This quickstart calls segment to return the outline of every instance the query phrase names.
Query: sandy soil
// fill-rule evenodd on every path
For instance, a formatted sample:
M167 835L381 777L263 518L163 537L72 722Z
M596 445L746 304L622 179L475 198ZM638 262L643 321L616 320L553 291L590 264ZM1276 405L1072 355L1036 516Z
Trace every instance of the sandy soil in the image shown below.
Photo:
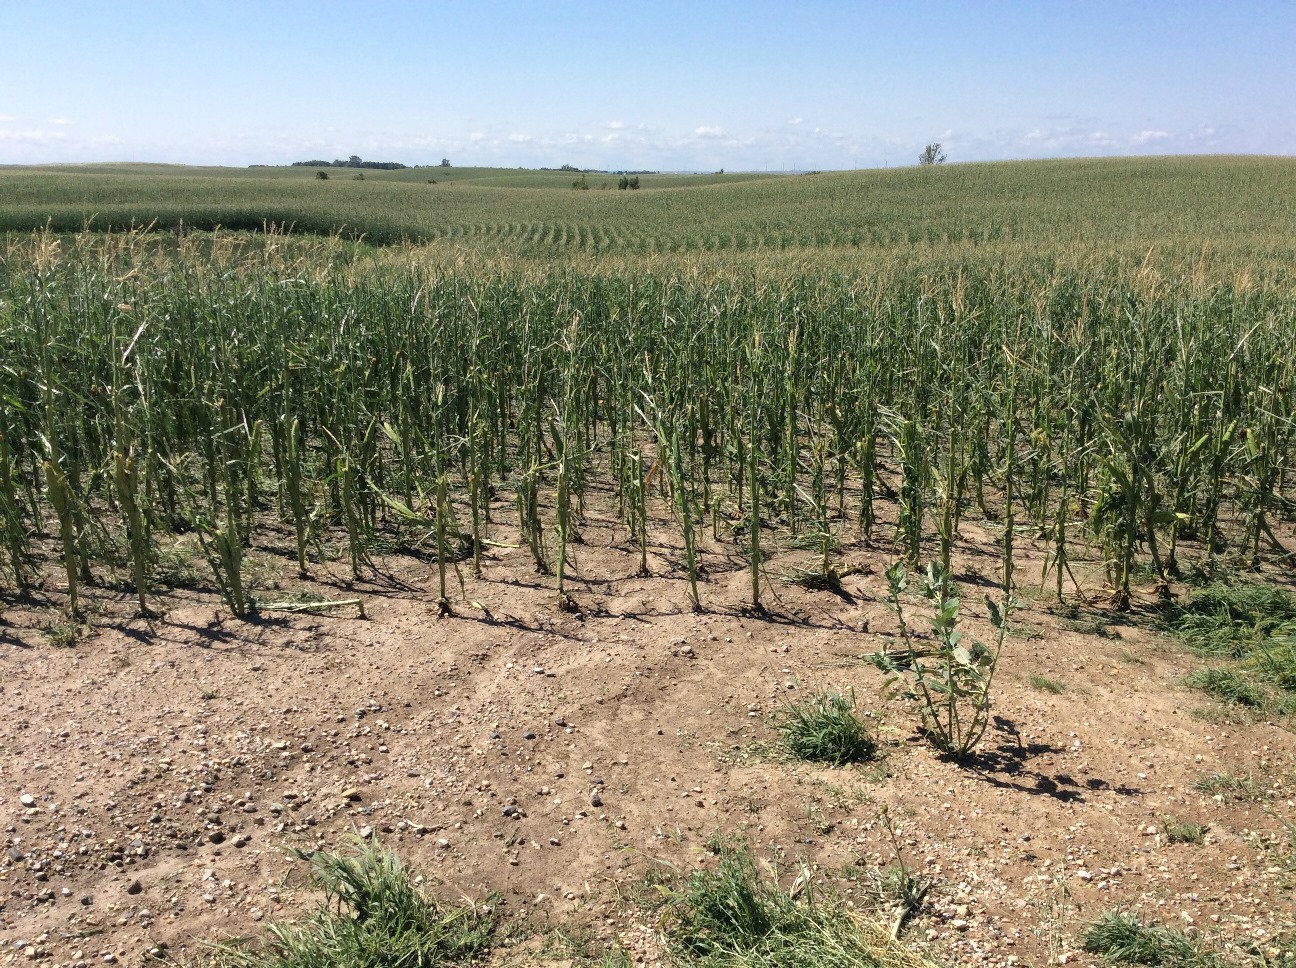
M884 805L899 824L904 861L936 882L905 937L955 964L1088 964L1076 941L1087 921L1114 907L1201 932L1221 944L1262 943L1294 927L1296 743L1289 725L1241 717L1181 685L1197 662L1155 631L1144 608L1122 619L1093 609L1063 623L1037 590L1043 549L1024 547L1018 566L1025 607L1014 618L994 696L994 724L972 764L943 761L916 732L914 711L880 699L881 675L861 658L888 645L896 623L884 604L886 551L848 544L843 560L860 568L837 594L774 582L766 618L741 611L750 582L731 544L706 543L702 614L689 611L678 549L655 543L646 580L620 526L595 505L572 556L571 593L582 615L556 609L552 579L538 576L524 549L492 548L482 581L468 578L454 617L436 618L436 567L412 558L382 558L374 581L347 582L342 561L320 566L311 582L290 578L281 549L254 550L265 600L301 590L363 597L367 616L266 613L252 621L235 621L212 592L174 592L153 623L131 617L129 593L99 590L93 631L59 649L38 627L58 619L59 588L53 576L38 598L0 612L0 963L141 963L153 952L183 958L199 939L252 933L262 921L294 915L313 899L288 848L339 849L350 835L377 835L447 896L502 894L501 913L539 927L569 922L625 944L641 961L657 961L650 923L633 901L636 885L665 865L680 872L714 862L705 845L713 834L742 836L790 882L803 859L860 908L870 905L870 874L897 860L879 816ZM878 724L884 758L878 764L828 769L779 756L768 716L786 702L822 686L851 689ZM989 638L981 596L998 566L991 535L969 522L956 558L970 630ZM1198 792L1193 783L1217 772L1251 777L1250 797ZM1168 843L1162 825L1167 816L1208 825L1204 844ZM787 550L767 565L774 578L810 554ZM536 944L499 952L500 962L541 960ZM493 537L516 540L505 503ZM1031 684L1032 675L1060 683L1057 695Z

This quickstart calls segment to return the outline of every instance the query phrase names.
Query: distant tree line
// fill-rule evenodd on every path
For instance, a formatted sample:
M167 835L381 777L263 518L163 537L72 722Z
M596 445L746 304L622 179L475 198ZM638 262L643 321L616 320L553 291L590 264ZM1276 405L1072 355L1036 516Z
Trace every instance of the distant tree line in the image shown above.
M376 169L381 170L392 170L407 169L407 165L396 162L363 161L358 155L352 155L348 160L336 159L331 162L320 160L312 160L295 162L291 165L296 167Z
M583 169L569 164L565 164L557 168L547 167L542 166L538 169L541 171L553 171L566 172L580 174L613 174L629 176L656 174L657 172L650 170L641 170L635 171L629 170L608 172L610 171L599 169Z

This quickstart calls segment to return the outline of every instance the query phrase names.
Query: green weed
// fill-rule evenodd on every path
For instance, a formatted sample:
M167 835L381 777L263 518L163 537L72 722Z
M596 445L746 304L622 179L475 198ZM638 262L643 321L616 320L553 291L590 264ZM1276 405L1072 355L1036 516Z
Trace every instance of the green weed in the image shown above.
M922 968L928 963L892 940L884 928L851 915L832 897L814 895L812 871L803 867L789 891L762 877L748 850L724 853L716 871L696 870L684 883L668 893L661 918L669 953L682 964L721 968L905 968Z
M833 691L824 691L788 704L774 715L773 723L789 751L797 758L839 766L869 760L876 754L877 744L864 722L855 715L855 700L852 690L844 694Z
M296 851L298 857L311 863L313 883L324 895L317 909L298 922L273 922L255 939L214 944L214 962L221 968L384 968L404 966L470 965L491 948L496 924L490 907L463 907L442 903L418 888L396 856L372 842L359 842L347 855Z
M1032 674L1028 681L1032 688L1042 691L1057 695L1063 693L1066 688L1062 683L1058 681L1039 674Z
M1227 963L1217 955L1208 951L1181 931L1163 926L1147 925L1133 914L1109 910L1088 927L1081 940L1084 951L1101 956L1107 964L1158 966L1162 968L1225 968Z
M1207 825L1186 821L1173 817L1164 817L1161 826L1162 831L1169 843L1183 843L1199 845L1204 843L1204 838L1208 829Z

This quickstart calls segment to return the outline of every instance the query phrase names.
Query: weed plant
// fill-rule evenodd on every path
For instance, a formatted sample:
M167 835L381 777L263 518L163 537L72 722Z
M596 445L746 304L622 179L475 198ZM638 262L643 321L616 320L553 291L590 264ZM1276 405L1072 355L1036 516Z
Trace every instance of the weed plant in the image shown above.
M667 949L680 964L720 968L903 968L925 968L927 962L892 940L885 929L846 911L834 897L814 895L812 873L804 867L791 891L785 891L773 880L762 877L748 849L725 851L716 870L695 870L683 884L667 892L662 921Z
M954 594L950 577L941 562L932 562L917 583L919 595L931 604L935 644L928 650L921 648L906 616L901 597L909 586L908 572L901 561L886 570L889 587L888 603L897 618L903 648L896 653L880 652L872 656L873 663L887 675L887 691L917 704L924 732L938 749L956 758L965 758L981 740L989 723L991 688L1015 601L1006 594L1002 607L987 596L986 601L997 637L992 647L971 639L964 645L964 635L958 628L960 601Z
M1146 924L1133 914L1117 911L1108 911L1088 927L1082 938L1082 947L1087 952L1098 955L1108 964L1123 965L1159 966L1163 968L1227 968L1228 963L1179 930L1163 926Z
M1296 709L1296 601L1287 590L1266 584L1240 583L1236 584L1214 583L1194 592L1187 603L1174 609L1167 618L1168 627L1192 652L1223 663L1197 670L1188 677L1188 685L1203 690L1218 700L1260 710L1283 713Z
M852 690L843 694L835 691L820 691L811 696L791 702L774 714L773 723L789 751L795 758L839 766L871 760L877 752L877 744L866 725L855 713L856 703Z
M354 850L346 854L296 852L299 858L311 863L313 884L325 895L316 910L299 922L277 922L268 926L259 938L214 944L214 961L219 968L431 968L443 965L467 965L475 963L491 948L496 925L488 909L443 904L417 887L397 857L372 842L358 842Z

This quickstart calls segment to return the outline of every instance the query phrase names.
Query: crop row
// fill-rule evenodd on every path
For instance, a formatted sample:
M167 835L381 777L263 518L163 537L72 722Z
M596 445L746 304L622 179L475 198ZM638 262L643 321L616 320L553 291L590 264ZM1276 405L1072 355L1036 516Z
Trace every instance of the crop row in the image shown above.
M1229 549L1251 559L1280 548L1273 521L1291 512L1296 301L1284 291L1226 284L1177 286L1127 273L1073 273L1045 263L847 277L554 272L541 276L250 262L239 266L183 257L157 260L128 246L82 242L70 253L46 235L0 265L0 566L15 588L37 580L40 548L56 547L74 610L79 586L115 546L145 609L166 534L196 531L224 595L239 612L250 607L239 576L243 550L272 516L292 528L300 570L309 569L323 532L342 533L357 574L379 542L429 541L444 566L462 532L479 568L492 492L514 495L521 538L562 594L566 546L594 482L613 488L628 540L646 548L650 487L667 496L683 545L694 604L701 604L695 549L703 527L738 541L751 566L753 607L761 607L763 534L782 528L820 549L824 579L834 575L834 549L847 532L889 543L910 562L928 550L948 565L961 520L976 513L1002 532L1003 583L1012 586L1013 538L1024 525L1048 544L1053 587L1063 596L1069 551L1079 539L1101 551L1115 603L1126 606L1140 564L1162 589L1180 566L1186 540L1208 558ZM880 501L896 502L895 527L881 525Z

